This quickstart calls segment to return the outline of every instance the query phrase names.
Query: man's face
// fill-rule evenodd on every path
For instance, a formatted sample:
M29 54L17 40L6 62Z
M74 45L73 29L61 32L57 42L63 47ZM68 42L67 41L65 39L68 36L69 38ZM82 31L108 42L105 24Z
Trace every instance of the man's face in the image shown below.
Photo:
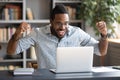
M52 34L58 37L59 38L65 37L64 36L67 31L68 26L69 22L69 18L68 14L56 14L54 20L51 21Z

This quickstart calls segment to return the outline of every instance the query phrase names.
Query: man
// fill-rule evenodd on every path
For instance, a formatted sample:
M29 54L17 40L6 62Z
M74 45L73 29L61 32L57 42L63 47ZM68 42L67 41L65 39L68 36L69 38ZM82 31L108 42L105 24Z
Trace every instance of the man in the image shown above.
M96 25L98 29L102 36L101 37L100 41L97 41L89 35L79 28L74 26L70 26L69 23L69 16L67 11L63 5L57 5L53 10L50 16L50 21L51 25L49 25L42 27L38 29L31 29L30 25L25 22L21 23L20 25L13 36L12 37L9 42L8 45L7 49L8 55L12 55L16 53L17 54L27 49L34 44L37 55L37 61L39 68L45 68L49 69L51 68L55 68L56 66L55 61L56 63L56 48L59 47L67 47L76 46L74 47L83 46L93 46L95 51L94 50L95 54L100 55L102 56L106 54L108 44L107 39L107 30L105 22L103 21L98 22ZM25 37L22 38L23 31L24 32L25 32L29 30L30 32L30 34L29 34Z

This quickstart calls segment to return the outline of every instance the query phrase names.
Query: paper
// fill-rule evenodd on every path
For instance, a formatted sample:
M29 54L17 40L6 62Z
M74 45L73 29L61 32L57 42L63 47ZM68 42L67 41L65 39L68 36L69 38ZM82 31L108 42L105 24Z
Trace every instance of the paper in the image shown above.
M95 67L91 70L94 72L109 72L120 71L120 70L115 69L107 67Z

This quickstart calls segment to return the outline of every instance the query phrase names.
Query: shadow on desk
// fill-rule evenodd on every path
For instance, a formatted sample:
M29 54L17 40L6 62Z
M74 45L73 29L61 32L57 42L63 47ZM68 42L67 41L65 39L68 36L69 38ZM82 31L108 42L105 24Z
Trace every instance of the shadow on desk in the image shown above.
M7 71L0 71L0 80L120 80L120 71L108 72L94 72L91 74L84 75L82 74L81 76L81 73L73 74L57 74L53 73L46 69L36 69L34 73L32 74L34 75L28 76L13 76L11 72L6 70Z
M120 80L120 71L105 72L95 72L83 74L84 73L79 73L65 74L56 74L52 72L48 71L50 70L43 69L41 70L34 71L36 72L33 74L34 79L37 80L41 79L42 80L46 80L44 79L51 80L102 80L100 79L105 80Z

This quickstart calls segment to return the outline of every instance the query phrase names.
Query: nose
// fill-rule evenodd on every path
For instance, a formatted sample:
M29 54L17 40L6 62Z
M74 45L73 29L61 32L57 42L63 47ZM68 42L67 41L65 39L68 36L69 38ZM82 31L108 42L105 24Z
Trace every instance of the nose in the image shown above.
M63 24L58 28L61 29L65 29L66 27L67 26Z
M67 26L67 24L65 23L60 23L59 26L61 28L63 28Z

